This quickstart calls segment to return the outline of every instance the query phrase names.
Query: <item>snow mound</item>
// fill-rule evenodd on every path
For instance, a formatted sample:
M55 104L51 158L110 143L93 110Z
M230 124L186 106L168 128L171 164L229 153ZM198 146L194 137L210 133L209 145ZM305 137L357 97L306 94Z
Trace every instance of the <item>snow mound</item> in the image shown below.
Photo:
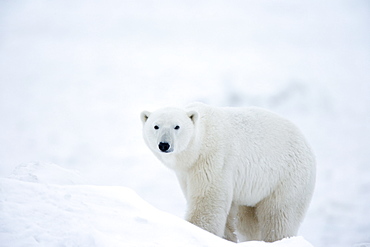
M9 178L15 179L27 182L42 183L50 184L48 183L57 184L67 185L80 184L84 184L88 181L76 171L66 169L52 163L34 162L27 163L21 164L15 168Z
M27 165L17 169L12 178L0 178L0 241L2 247L35 246L68 246L95 247L136 246L225 246L266 247L313 247L301 237L286 239L273 243L267 243L255 241L235 244L215 236L177 217L154 208L143 200L133 190L123 187L113 186L65 185L45 183L39 181L52 181L61 182L60 178L66 175L76 174L59 168L55 165L37 165L43 168L32 174L34 165ZM56 171L62 171L61 175L56 173ZM44 178L49 174L49 179ZM32 178L31 182L26 180Z

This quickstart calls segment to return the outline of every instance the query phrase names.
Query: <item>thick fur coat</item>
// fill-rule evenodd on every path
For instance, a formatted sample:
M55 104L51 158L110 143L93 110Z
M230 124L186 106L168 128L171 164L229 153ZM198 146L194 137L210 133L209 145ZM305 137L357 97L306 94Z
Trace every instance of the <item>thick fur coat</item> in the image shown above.
M264 109L254 107L246 108L222 108L209 106L201 103L195 103L183 109L177 108L163 108L152 113L145 111L141 114L144 140L153 153L167 166L175 171L188 205L186 220L214 234L232 241L242 240L254 240L273 241L296 235L312 196L315 182L315 163L314 156L302 133L289 121Z

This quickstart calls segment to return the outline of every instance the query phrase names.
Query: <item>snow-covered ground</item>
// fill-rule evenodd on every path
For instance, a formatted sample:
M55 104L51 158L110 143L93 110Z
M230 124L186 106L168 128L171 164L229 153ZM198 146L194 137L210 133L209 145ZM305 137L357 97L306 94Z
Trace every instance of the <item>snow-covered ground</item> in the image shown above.
M293 1L289 0L275 1L256 0L244 1L128 1L0 1L0 171L1 182L0 193L0 243L7 241L19 246L40 243L46 246L62 244L69 246L114 246L124 241L125 236L140 236L144 247L152 237L146 238L144 231L134 229L141 225L158 232L160 246L164 246L166 233L170 236L168 245L177 238L186 244L197 243L207 245L216 241L178 219L144 204L128 187L153 206L181 218L186 206L174 175L156 160L142 141L139 115L142 110L152 110L165 105L182 105L195 100L222 106L240 106L255 105L268 108L292 120L302 129L314 148L318 162L316 191L310 208L299 234L315 246L353 246L370 242L370 148L370 7L367 0ZM162 225L155 223L157 214L169 219ZM45 163L59 164L52 169L44 168ZM299 238L283 243L289 245L291 241L306 242Z
M1 222L0 229L1 246L5 247L58 246L84 246L88 247L143 246L236 246L236 244L224 240L196 227L182 219L154 208L142 199L133 190L120 186L103 186L81 185L80 174L64 169L52 164L36 163L20 165L10 178L0 178L0 185L1 207L0 216ZM313 247L301 237L296 237L269 244L257 241L239 244L237 246L254 247ZM53 179L57 184L52 184Z

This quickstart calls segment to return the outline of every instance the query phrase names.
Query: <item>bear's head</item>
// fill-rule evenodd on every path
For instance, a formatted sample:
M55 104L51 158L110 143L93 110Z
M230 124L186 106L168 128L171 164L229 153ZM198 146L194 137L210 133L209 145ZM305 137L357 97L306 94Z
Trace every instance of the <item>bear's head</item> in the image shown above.
M176 108L164 108L153 112L143 111L141 114L141 119L143 123L143 133L144 139L149 148L155 153L168 154L175 154L184 151L188 146L194 135L196 122L198 117L198 113L194 111L185 112L185 110Z

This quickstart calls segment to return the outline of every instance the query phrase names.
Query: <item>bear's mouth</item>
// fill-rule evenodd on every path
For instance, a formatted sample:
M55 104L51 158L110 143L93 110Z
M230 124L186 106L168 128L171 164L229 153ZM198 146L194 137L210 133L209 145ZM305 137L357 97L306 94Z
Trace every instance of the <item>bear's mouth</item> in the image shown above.
M160 150L159 149L160 153L168 154L173 152L174 151L171 147L171 149L164 151Z

